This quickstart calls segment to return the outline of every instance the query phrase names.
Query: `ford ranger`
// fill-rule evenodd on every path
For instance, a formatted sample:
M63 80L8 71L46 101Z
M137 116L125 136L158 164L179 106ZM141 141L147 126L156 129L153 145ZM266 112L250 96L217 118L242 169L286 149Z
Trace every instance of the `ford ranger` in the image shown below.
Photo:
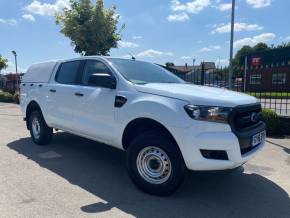
M195 85L187 83L170 72L157 65L141 61L117 58L92 56L66 60L51 61L32 65L24 75L21 85L21 106L24 118L28 129L34 142L40 145L48 144L51 140L53 135L53 129L58 129L90 139L104 143L126 151L127 155L127 168L132 181L143 191L157 195L165 195L173 193L180 185L187 170L200 171L233 169L239 167L257 154L262 148L265 142L265 125L261 118L261 106L254 97L224 89Z

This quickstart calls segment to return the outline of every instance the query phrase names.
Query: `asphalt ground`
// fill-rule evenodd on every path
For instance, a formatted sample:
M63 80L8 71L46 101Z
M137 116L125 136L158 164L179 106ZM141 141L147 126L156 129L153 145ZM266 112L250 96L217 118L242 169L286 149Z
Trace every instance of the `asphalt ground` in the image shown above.
M38 217L177 217L285 217L290 218L290 139L278 139L268 138L266 146L257 156L242 167L235 170L219 172L189 172L184 183L178 191L169 197L156 197L140 192L132 183L127 175L125 163L125 152L116 149L90 140L62 132L55 133L51 146L37 146L31 140L22 118L18 105L0 103L0 217Z

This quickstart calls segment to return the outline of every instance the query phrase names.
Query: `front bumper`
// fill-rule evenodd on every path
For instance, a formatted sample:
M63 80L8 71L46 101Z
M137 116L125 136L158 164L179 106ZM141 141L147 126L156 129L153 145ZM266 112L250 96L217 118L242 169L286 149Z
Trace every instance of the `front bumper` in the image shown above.
M186 129L174 129L175 138L183 156L187 169L200 171L213 170L223 170L235 168L243 164L252 158L261 150L265 143L265 139L261 143L254 147L248 146L249 149L244 153L242 149L246 146L245 142L250 142L250 138L257 133L263 131L266 125L262 124L258 127L245 132L241 135L234 133L228 124L212 123L200 121L196 121L196 125ZM202 155L201 150L206 150L225 151L227 155L227 160L210 159L206 158Z

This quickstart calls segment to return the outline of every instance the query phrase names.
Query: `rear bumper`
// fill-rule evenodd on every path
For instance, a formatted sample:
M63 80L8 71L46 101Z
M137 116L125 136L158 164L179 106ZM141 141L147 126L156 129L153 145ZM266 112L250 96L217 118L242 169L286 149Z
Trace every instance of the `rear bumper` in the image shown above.
M250 142L251 137L255 134L264 130L266 125L263 125L258 128L251 129L251 131L244 132L242 136L238 135L238 136L231 130L230 126L226 124L221 124L211 123L206 126L196 128L198 127L193 127L186 129L175 129L177 137L176 136L176 140L179 146L184 159L186 165L188 169L193 170L201 171L212 170L223 170L235 168L243 164L255 156L263 147L265 143L265 139L261 143L254 147L251 147ZM201 152L201 150L224 151L226 152L227 156L226 160L207 158L205 158ZM249 142L247 148L251 148L244 153L243 154L242 150L246 145L245 141ZM209 127L209 125L213 125L213 128ZM205 122L200 125L206 125ZM241 148L241 142L244 143Z

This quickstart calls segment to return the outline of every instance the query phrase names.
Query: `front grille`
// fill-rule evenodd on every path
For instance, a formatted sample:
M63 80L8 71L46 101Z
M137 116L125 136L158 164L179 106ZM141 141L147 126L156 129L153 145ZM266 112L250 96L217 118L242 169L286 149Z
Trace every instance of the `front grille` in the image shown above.
M252 127L253 127L258 124L261 120L262 119L261 106L260 104L250 104L252 105L247 105L235 107L232 111L230 117L231 127L236 131L238 131Z
M265 130L265 125L263 121L262 123L261 109L261 105L257 103L258 104L252 104L248 105L238 106L234 108L233 109L229 117L229 122L232 129L232 130L237 137L238 138L241 152L242 156L243 155L249 152L256 147L252 147L252 142L251 144L252 136L254 135Z

